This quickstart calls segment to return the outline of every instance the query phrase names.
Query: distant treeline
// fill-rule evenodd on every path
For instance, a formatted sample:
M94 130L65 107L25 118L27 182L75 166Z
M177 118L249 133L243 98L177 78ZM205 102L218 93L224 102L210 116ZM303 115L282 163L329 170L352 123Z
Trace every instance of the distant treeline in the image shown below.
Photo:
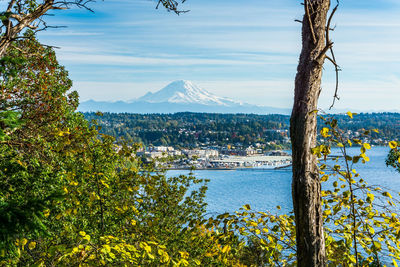
M142 143L146 145L168 145L178 147L192 147L200 145L219 146L233 145L238 146L249 146L258 143L287 148L288 144L290 116L285 115L225 114L183 112L172 114L154 114L104 113L102 117L92 113L83 113L88 120L97 120L102 133L114 136L119 140L123 139ZM371 129L379 129L379 134L373 133L373 138L381 138L385 140L400 139L400 113L363 113L350 118L346 115L334 115L338 122L340 128L347 132L349 130L353 132ZM318 126L324 126L320 120Z

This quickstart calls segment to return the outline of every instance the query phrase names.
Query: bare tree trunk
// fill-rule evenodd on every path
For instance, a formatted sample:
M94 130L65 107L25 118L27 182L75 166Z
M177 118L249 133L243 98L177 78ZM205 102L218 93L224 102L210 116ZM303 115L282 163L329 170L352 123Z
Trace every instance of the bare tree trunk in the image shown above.
M312 154L311 149L316 146L317 127L316 114L312 111L317 109L317 104L321 88L322 68L325 57L325 53L328 48L326 44L325 30L328 10L330 5L330 0L304 0L305 13L302 24L302 48L295 83L295 96L290 125L291 143L292 141L293 172L292 191L296 225L298 266L308 267L325 265L325 248L321 202L321 189L316 156Z

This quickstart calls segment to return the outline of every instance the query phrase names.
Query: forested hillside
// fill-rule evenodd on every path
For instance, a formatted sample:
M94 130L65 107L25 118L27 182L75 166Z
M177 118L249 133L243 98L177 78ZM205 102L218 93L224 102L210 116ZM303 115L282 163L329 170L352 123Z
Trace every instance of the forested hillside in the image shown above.
M274 142L286 148L288 140L289 116L281 115L227 114L197 113L187 113L163 114L150 114L104 113L103 116L98 116L94 113L84 113L85 117L89 120L97 120L102 127L101 132L115 137L119 140L124 139L142 143L146 145L168 145L180 147L190 147L202 145L214 145L221 146L232 144L247 146L257 143ZM334 115L343 131L355 137L364 130L378 129L379 133L371 133L376 144L389 140L400 139L400 113L363 113L354 116L350 121L347 115Z

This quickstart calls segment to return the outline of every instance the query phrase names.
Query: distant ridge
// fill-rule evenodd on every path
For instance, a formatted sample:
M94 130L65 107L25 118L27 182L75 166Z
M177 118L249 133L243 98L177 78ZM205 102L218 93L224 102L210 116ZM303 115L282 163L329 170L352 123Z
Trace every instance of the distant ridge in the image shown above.
M120 113L165 113L188 112L227 113L241 113L264 114L290 114L290 109L277 108L247 104L224 97L217 96L201 88L189 81L179 80L171 83L155 93L150 92L135 100L128 102L123 101L111 102L90 100L81 103L78 109L83 112L98 111Z

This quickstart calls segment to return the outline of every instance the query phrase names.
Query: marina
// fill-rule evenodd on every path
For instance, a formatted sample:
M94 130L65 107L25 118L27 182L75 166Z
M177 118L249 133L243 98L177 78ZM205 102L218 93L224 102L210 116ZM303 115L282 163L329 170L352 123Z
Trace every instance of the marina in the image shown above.
M282 166L291 164L291 156L274 156L256 155L254 156L228 156L221 159L217 159L209 160L208 164L212 167L217 168L243 168L272 169Z
M275 207L279 205L282 209L279 212L289 213L292 209L291 189L292 175L292 169L288 166L278 169L247 168L225 169L197 169L192 171L184 170L170 170L167 172L168 176L188 175L191 171L198 178L210 179L206 199L207 205L207 214L210 216L227 212L233 212L238 210L245 204L249 204L254 210L263 211L276 211ZM365 164L356 164L355 168L369 184L378 184L385 188L400 192L400 174L391 169L386 166L385 161L388 151L388 147L375 147L367 153L371 160ZM359 147L353 147L348 150L349 155L356 155L359 151ZM322 183L323 190L332 189L332 182ZM337 148L333 148L333 153L338 155L339 152Z
M170 164L167 169L174 170L187 170L191 169L202 170L252 170L250 169L259 170L270 170L284 168L291 166L291 156L276 156L256 155L251 156L224 156L216 158L199 158L195 160L192 159L189 164L187 163L183 164L175 163Z

